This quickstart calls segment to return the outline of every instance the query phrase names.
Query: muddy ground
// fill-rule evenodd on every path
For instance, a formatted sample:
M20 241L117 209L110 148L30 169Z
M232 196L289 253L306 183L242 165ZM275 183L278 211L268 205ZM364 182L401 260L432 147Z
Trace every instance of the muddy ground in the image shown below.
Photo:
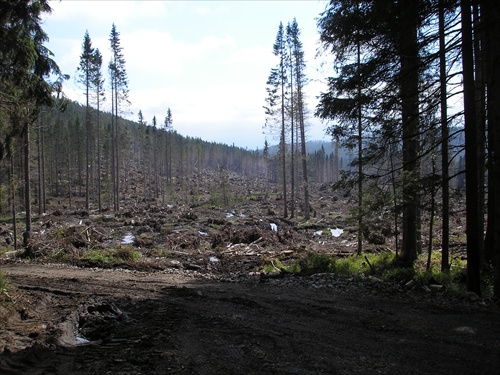
M87 212L58 204L36 220L30 259L20 258L11 250L1 253L0 268L12 280L9 288L0 294L0 374L451 374L500 374L500 307L492 301L472 295L459 295L440 287L410 289L402 283L389 283L368 275L365 279L343 278L330 274L296 276L286 273L265 273L264 267L278 260L286 265L310 251L344 257L355 250L356 236L346 213L349 198L337 196L321 186L314 189L312 202L316 215L308 222L279 219L279 200L252 194L246 201L223 208L207 201L194 204L151 204L129 207L118 214ZM371 233L366 233L366 251L387 252L394 244L387 218L380 215L371 222ZM95 251L123 255L121 260L96 260ZM13 243L8 225L4 223L0 234L6 244ZM331 229L340 227L345 230L339 237L331 236ZM459 236L460 222L454 222L454 229ZM458 244L454 256L461 256Z
M161 271L150 272L113 269L74 268L21 263L10 263L1 265L25 298L13 302L14 310L2 328L0 336L3 352L0 356L0 373L5 374L448 374L498 374L500 367L500 312L494 304L474 299L461 299L415 291L409 292L383 285L378 280L356 281L324 275L308 277L304 280L269 279L256 277L234 282L211 281L198 276Z

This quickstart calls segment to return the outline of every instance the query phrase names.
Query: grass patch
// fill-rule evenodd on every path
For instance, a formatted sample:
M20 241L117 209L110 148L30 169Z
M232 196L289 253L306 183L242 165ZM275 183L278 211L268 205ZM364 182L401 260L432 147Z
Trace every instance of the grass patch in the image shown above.
M284 271L291 272L292 272L291 267L289 266L284 265L279 259L275 259L270 261L270 263L265 264L262 270L266 273L275 273Z
M124 246L117 249L98 249L88 250L83 258L85 259L107 263L110 262L122 261L123 262L135 261L139 260L141 256L138 251L129 246Z
M297 261L290 267L292 272L298 273L304 275L309 275L317 273L322 273L335 272L334 267L335 259L327 257L326 255L314 253L315 252L308 252L305 257Z
M360 255L360 256L355 255L345 258L332 258L325 255L312 252L308 252L305 257L298 260L288 267L288 271L303 275L310 275L318 273L335 273L341 276L348 277L365 277L389 266L393 259L392 253Z
M411 280L415 280L415 285L422 286L433 284L443 285L448 290L460 293L465 292L466 261L459 258L452 259L450 271L441 272L441 253L434 253L429 270L426 269L427 259L426 253L419 257L412 267L401 267L393 252L388 252L373 254L354 255L346 258L331 258L326 255L310 252L289 266L283 265L277 258L264 266L264 272L270 273L286 271L302 275L310 275L318 273L334 273L342 277L351 277L363 279L369 276L375 276L383 280L404 285ZM483 285L486 293L491 289L489 285Z

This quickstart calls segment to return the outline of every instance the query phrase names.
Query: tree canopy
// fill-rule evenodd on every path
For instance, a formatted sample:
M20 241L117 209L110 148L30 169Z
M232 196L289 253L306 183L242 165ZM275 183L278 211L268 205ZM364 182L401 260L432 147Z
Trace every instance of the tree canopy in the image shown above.
M52 53L44 45L48 38L41 25L41 14L52 12L47 0L29 1L28 0L18 1L11 0L0 2L0 67L0 131L2 135L0 141L0 160L9 149L12 138L20 134L25 127L35 119L41 106L54 104L53 92L61 90L62 80L66 78L61 72L57 64L52 58ZM56 77L56 81L50 81L51 74Z

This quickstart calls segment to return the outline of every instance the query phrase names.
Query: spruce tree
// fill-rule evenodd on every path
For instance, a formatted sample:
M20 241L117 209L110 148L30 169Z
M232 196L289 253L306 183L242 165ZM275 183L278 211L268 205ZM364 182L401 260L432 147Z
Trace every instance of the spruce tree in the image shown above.
M285 88L287 83L287 76L286 65L287 57L285 33L282 22L280 23L273 48L273 54L279 59L276 67L271 69L266 88L267 94L265 110L266 118L266 127L271 128L278 123L279 129L282 185L283 203L283 216L288 217L287 199L286 160L286 126L285 122L286 98Z
M291 92L295 91L295 95L292 94L292 106L291 110L292 114L296 111L296 120L298 124L298 128L300 133L300 149L302 172L302 187L304 199L303 206L303 214L305 219L309 219L310 215L309 192L307 166L306 139L305 138L305 125L306 109L304 93L304 87L306 83L305 69L306 67L302 42L300 40L300 34L301 32L295 17L293 22L287 26L287 39L290 50L291 72L291 81L296 83ZM294 102L297 104L293 107Z
M433 68L429 62L436 58L423 47L429 45L431 38L423 37L422 29L434 15L431 2L419 1L359 1L338 0L331 1L329 7L318 21L324 50L335 54L337 75L329 79L329 90L322 94L316 112L318 116L330 122L329 130L333 138L342 140L345 146L358 147L358 158L354 161L358 168L358 176L346 181L348 187L353 187L364 176L359 164L373 171L369 178L377 179L379 187L384 180L388 183L393 170L397 172L395 181L402 192L403 232L403 249L401 259L408 267L413 263L421 246L420 239L420 160L425 153L421 148L422 135L432 127L426 118L432 118L436 95L429 95L439 84L439 80L427 82Z
M128 80L125 65L125 59L123 54L121 45L120 34L117 30L115 24L113 24L109 38L112 55L111 60L108 67L110 76L112 108L112 161L113 189L113 202L114 210L118 211L120 207L119 199L120 187L120 157L119 142L120 136L118 123L120 114L123 109L122 107L128 104Z
M96 48L93 55L93 68L92 85L94 90L96 107L96 123L97 145L97 184L98 208L100 213L102 210L102 201L101 197L102 181L101 143L101 130L100 121L101 103L105 100L104 91L104 80L102 70L102 64L103 62L101 52Z
M85 206L87 210L90 208L90 187L91 153L92 136L91 117L91 111L90 98L92 89L93 77L95 68L94 63L95 58L94 55L95 51L92 44L88 31L85 31L84 40L82 46L82 53L80 56L80 61L77 78L79 83L83 84L86 103L85 117L86 139L86 181L85 194L86 198L85 202Z
M170 181L172 176L172 158L173 138L172 134L173 130L173 116L170 107L167 110L166 116L164 120L164 129L166 133L165 155L166 157L166 170L167 180Z
M29 246L31 234L31 199L30 162L30 127L38 118L42 106L51 106L55 105L55 99L52 95L54 91L59 91L63 80L68 78L62 74L51 53L44 44L49 38L42 28L42 14L52 12L47 0L37 0L39 1L5 2L0 3L0 135L0 160L11 150L10 145L13 138L23 135L22 147L24 152L25 172L25 195L26 227L23 236L23 243L29 256L30 250ZM56 80L51 83L50 76L55 76Z

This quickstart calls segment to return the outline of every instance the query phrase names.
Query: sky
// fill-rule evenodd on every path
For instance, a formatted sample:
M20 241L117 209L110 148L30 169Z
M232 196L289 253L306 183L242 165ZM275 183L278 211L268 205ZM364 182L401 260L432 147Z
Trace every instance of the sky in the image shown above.
M251 149L262 149L265 139L271 144L277 144L277 136L263 131L266 82L271 69L278 63L272 49L280 22L285 25L296 17L300 30L307 66L306 74L310 81L306 88L309 124L306 136L308 140L330 140L325 134L325 125L313 116L318 96L325 88L324 62L332 61L326 57L315 58L319 47L316 20L327 4L324 0L240 0L210 1L206 0L170 1L126 1L54 0L49 3L54 11L43 20L43 27L49 38L48 47L62 71L72 77L65 83L64 92L71 99L84 104L83 87L75 82L75 73L79 63L84 35L88 31L94 48L98 48L103 56L103 71L107 76L107 66L110 59L109 36L113 22L120 35L128 78L130 105L123 117L137 121L139 109L149 124L155 115L158 123L162 125L168 108L172 111L174 128L179 134ZM106 110L110 111L110 102L104 104Z

